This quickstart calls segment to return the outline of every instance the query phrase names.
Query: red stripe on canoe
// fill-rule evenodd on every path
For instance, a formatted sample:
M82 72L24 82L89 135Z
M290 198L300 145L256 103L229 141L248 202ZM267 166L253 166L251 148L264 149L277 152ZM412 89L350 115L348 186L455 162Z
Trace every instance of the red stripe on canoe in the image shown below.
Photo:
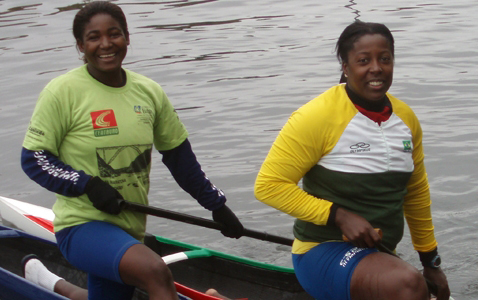
M53 222L49 220L43 218L30 215L25 215L25 216L39 225L43 227L53 233L54 233L53 226Z
M221 298L219 298L205 294L193 289L175 282L175 285L177 292L192 299L197 300L221 300ZM248 300L248 298L241 298L239 299L235 299L238 300Z

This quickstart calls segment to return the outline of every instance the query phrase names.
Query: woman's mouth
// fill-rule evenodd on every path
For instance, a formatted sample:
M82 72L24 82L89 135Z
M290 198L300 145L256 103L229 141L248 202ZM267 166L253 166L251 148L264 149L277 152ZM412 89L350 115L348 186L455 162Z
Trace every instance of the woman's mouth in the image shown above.
M100 55L99 58L102 59L106 59L111 58L117 55L115 54L117 53L110 53L112 54L108 54Z
M383 81L375 80L377 81L371 81L370 80L369 85L373 87L378 87L382 85L383 85Z

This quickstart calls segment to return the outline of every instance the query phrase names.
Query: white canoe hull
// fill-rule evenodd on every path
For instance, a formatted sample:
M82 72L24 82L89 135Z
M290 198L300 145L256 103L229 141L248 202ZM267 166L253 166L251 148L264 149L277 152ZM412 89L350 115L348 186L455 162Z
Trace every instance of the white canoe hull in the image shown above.
M0 214L3 224L20 229L31 234L56 243L56 240L54 234L50 225L54 218L54 214L51 209L46 208L20 201L0 196ZM40 225L43 223L44 226Z

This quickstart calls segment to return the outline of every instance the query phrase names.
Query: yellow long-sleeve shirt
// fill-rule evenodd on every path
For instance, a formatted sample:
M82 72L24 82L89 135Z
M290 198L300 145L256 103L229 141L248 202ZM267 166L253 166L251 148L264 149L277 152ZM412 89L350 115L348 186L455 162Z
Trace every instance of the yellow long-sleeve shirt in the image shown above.
M432 251L437 245L434 235L430 207L431 203L422 147L422 131L418 120L412 110L404 103L391 95L387 94L392 106L393 112L389 119L379 125L360 113L347 96L344 85L337 85L303 106L293 113L275 141L258 174L255 185L255 196L259 200L298 219L294 229L296 239L292 253L304 253L320 242L341 238L339 229L326 225L332 204L336 203L342 207L363 216L374 226L378 226L384 230L384 242L394 248L403 236L403 216L407 220L415 249L422 252ZM297 185L303 178L303 189Z

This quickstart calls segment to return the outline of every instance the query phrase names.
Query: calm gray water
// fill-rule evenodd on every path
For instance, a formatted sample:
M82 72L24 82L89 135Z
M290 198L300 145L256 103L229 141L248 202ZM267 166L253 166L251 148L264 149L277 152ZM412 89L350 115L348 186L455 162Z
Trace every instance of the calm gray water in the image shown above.
M214 183L226 192L228 203L248 228L291 237L292 219L255 200L253 193L253 183L260 166L278 132L292 111L339 81L339 65L334 55L335 43L343 28L355 19L385 23L393 31L396 42L395 78L391 92L409 104L415 111L422 123L427 166L433 199L433 216L443 264L455 299L478 299L478 162L476 157L478 153L478 37L478 1L397 1L326 1L305 0L299 1L208 0L188 1L119 1L129 20L131 43L124 67L153 78L163 86L190 132L190 139L203 168ZM24 175L19 164L21 144L38 94L49 80L81 64L71 32L71 23L80 5L73 1L0 0L0 167L0 195L50 207L53 203L53 195L43 190ZM148 228L150 232L270 263L290 266L289 248L245 238L231 240L214 231L176 222L150 217ZM163 166L159 154L154 154L153 161L151 204L209 219L210 213L203 209L177 186ZM418 259L407 233L397 251L404 258L419 268Z

